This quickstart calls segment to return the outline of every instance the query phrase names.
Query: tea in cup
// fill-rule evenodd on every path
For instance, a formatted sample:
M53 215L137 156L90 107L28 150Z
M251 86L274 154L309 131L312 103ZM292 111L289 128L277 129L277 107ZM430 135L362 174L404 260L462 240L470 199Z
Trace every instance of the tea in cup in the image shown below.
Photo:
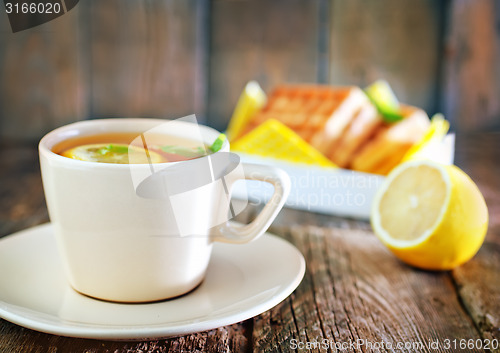
M40 140L39 149L43 184L49 213L59 250L69 282L76 291L95 298L120 302L149 302L175 297L191 291L203 281L214 242L244 243L255 239L264 233L283 206L290 189L289 176L281 170L270 166L240 163L238 156L230 152L228 141L219 141L219 149L211 150L211 146L221 134L217 130L190 122L132 118L128 119L103 119L78 122L56 129ZM237 180L250 179L271 183L274 187L274 194L256 218L248 225L234 225L227 221L243 209L231 203L231 189Z

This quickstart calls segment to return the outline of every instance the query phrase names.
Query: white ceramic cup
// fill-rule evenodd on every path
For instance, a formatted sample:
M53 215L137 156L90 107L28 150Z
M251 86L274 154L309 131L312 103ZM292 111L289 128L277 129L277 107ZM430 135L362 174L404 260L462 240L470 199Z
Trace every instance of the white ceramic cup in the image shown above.
M199 183L199 167L191 173L191 161L153 164L114 164L80 161L61 156L53 152L52 148L61 141L74 137L110 132L131 132L144 133L165 125L165 120L149 119L103 119L78 122L57 129L49 133L40 141L39 148L43 184L50 218L53 225L60 255L70 284L79 292L99 299L122 302L144 302L161 300L181 295L193 289L203 280L209 262L213 241L244 243L257 238L265 232L282 207L290 190L290 180L286 173L274 167L239 163L229 152L229 143L225 142L220 151L206 157L211 166L215 160L232 166L225 173L223 168L208 182ZM242 227L229 224L230 191L233 184L239 179L252 179L272 183L275 193L253 222ZM204 142L210 145L220 133L208 127L184 122L176 122L167 126L167 134L193 139L199 133ZM167 196L154 188L185 180L196 183L195 187Z

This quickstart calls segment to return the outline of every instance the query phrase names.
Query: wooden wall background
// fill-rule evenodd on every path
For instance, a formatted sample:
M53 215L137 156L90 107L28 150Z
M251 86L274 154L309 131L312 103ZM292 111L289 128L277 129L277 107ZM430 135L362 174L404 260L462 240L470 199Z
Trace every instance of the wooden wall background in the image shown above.
M282 82L308 82L366 85L379 78L387 78L402 101L423 107L428 113L443 112L457 131L482 130L500 128L500 1L494 0L184 0L86 0L62 17L41 26L12 34L5 12L0 11L0 138L4 141L36 141L46 132L60 125L91 117L142 116L173 118L194 113L204 122L217 128L224 129L243 86L254 78L267 90Z

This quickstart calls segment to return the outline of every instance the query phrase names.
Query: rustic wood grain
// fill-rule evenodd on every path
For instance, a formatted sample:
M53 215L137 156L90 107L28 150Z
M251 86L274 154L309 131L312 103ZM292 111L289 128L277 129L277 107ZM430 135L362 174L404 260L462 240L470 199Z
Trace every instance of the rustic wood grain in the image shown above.
M387 352L392 351L387 345L392 343L394 350L399 341L407 345L396 351L407 352L449 351L442 346L446 338L480 339L474 324L457 299L453 284L448 273L418 271L403 264L387 251L374 236L363 231L331 229L315 227L295 227L286 237L296 245L306 257L307 267L306 277L291 297L273 309L254 319L254 352L269 351L276 352L291 351L294 339L304 342L319 342L311 351L327 351L320 343L351 342L386 342L386 348L354 346L353 351L374 351ZM428 345L439 340L441 346L434 350ZM484 351L472 349L468 352L479 352Z
M288 82L317 82L318 62L318 0L280 0L276 1L256 0L233 1L229 0L215 0L211 6L211 33L210 74L208 97L208 115L210 124L221 129L225 128L243 88L248 81L257 80L265 90L269 90L279 83Z
M0 137L12 140L31 141L36 140L52 129L67 123L91 117L145 117L176 118L195 113L201 122L205 119L208 42L207 17L208 6L206 1L162 0L140 2L138 1L81 1L73 10L57 19L38 27L13 34L10 30L7 18L3 13L0 20Z
M352 0L348 1L333 1L331 9L330 58L330 82L334 84L358 85L364 87L378 79L387 79L401 101L421 107L431 114L438 110L436 98L438 91L441 31L444 19L441 2L426 0L406 1L390 0L375 1L363 0Z
M444 84L443 88L444 96L442 109L447 116L454 121L454 126L459 130L465 132L471 130L483 129L494 126L500 126L500 103L498 99L500 92L500 31L497 24L500 13L500 7L496 0L480 0L476 1L454 0L450 5L448 24L445 36L445 55L443 59L444 77Z
M80 63L82 53L79 46L81 39L79 28L80 11L78 7L68 13L41 26L12 34L5 12L0 17L0 139L32 141L39 139L43 134L58 126L85 118L87 111L87 104L86 100L87 90L86 80L81 69Z
M44 198L40 172L39 169L37 149L33 147L10 148L0 147L0 237L12 233L16 231L47 222L49 220Z
M351 229L360 229L370 231L371 227L368 221L348 218L333 215L304 212L303 210L293 209L290 208L285 211L280 213L270 228L272 232L279 233L283 232L284 230L292 228L296 226L313 225L319 225L328 228Z
M174 352L244 352L248 350L248 343L244 325L238 324L227 326L213 330L173 339L138 342L117 342L70 338L41 333L20 327L0 319L0 352L16 353L47 352L69 352L74 353L78 352L93 353L130 353L134 352L143 353Z
M500 270L500 243L486 242L473 260L458 268L453 271L453 278L456 284L459 295L464 305L474 321L484 339L495 340L500 341ZM494 349L493 352L500 352L500 349Z
M92 1L83 6L90 6L90 16L92 20L89 24L91 51L89 58L91 65L91 116L103 116L176 118L195 113L202 119L204 115L205 94L204 90L206 77L203 58L205 48L203 34L199 27L204 24L199 13L204 10L203 1L186 1L180 0L139 2L131 0L124 1L113 0L104 2L100 1Z
M470 314L484 338L500 340L500 177L500 133L491 133L489 134L477 134L459 135L457 139L456 164L469 174L471 178L475 181L485 197L489 212L489 226L485 243L473 260L452 271L452 276L463 304ZM492 351L500 353L500 348Z
M489 212L489 229L486 239L499 243L500 241L500 137L500 133L494 133L468 134L458 134L457 137L455 151L455 164L466 172L478 186L484 196Z
M422 107L430 114L443 110L455 130L486 129L500 126L500 104L496 98L500 92L499 30L497 25L500 8L495 0L452 0L448 1L416 0L408 2L394 0L366 1L295 0L291 1L235 0L156 0L150 1L116 0L102 1L82 1L66 15L41 26L12 34L6 15L0 16L0 138L15 140L35 140L54 127L89 117L142 116L174 118L193 113L218 129L225 128L241 91L247 81L255 79L267 90L282 82L311 82L366 85L378 78L386 78L402 101Z

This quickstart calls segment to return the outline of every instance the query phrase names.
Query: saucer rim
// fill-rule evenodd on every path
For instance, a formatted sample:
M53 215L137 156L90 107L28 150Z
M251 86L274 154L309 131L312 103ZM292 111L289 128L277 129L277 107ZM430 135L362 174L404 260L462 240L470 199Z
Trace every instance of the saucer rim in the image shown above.
M67 337L93 339L124 341L132 341L173 337L210 330L244 321L261 314L271 309L289 297L301 282L305 274L306 266L304 256L295 246L286 240L271 233L267 232L254 241L261 241L266 238L272 239L295 253L299 268L293 280L286 285L280 284L281 288L271 299L265 300L256 305L229 314L221 313L206 320L202 320L193 324L192 319L178 325L164 327L169 322L154 323L141 328L136 325L117 325L95 324L68 321L46 313L17 305L0 300L0 317L14 324L40 332ZM52 228L52 224L49 222L19 231L0 238L0 246L4 245L6 241L33 233L46 231L51 232L48 228ZM140 303L132 305L146 305L155 303ZM33 313L29 316L23 315L23 313ZM214 249L219 244L214 243ZM215 251L212 256L218 256ZM53 233L46 235L53 237ZM188 292L187 296L193 294Z

